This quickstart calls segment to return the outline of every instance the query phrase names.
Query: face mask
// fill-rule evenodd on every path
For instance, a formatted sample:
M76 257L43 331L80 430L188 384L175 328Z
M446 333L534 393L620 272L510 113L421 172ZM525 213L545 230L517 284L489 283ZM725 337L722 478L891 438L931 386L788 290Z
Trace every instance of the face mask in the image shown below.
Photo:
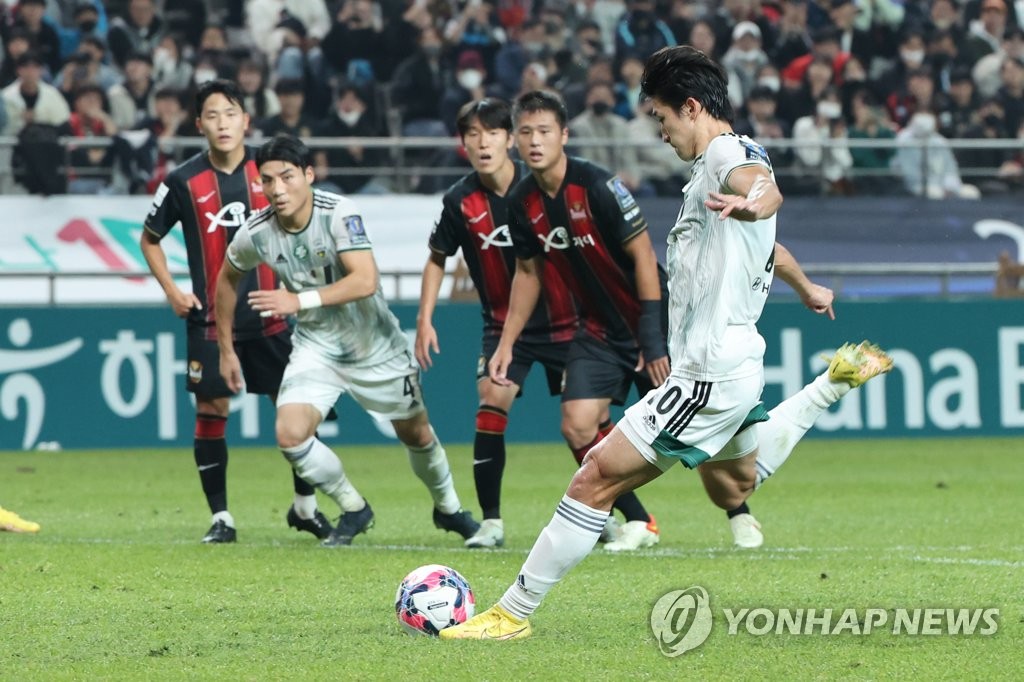
M900 50L900 57L904 64L913 67L919 66L923 63L925 55L924 50Z
M823 101L818 103L817 108L817 115L821 118L831 120L840 118L842 114L841 106L839 103L828 101Z
M82 22L78 24L79 30L83 33L90 33L96 28L97 22L95 21L88 20Z
M479 71L475 69L468 69L458 73L457 80L460 86L468 90L472 90L477 88L483 83L483 74Z
M154 68L157 69L170 68L173 64L173 59L170 52L164 48L157 48L153 54L153 58Z
M358 111L351 111L347 112L343 111L339 111L338 114L339 119L348 126L352 127L356 125L362 116L362 112Z
M545 46L544 43L538 42L528 42L522 44L525 51L532 55L539 55L543 51Z
M759 49L752 49L750 50L737 50L736 52L739 59L743 61L754 61L758 59L761 52Z
M425 56L429 58L437 58L441 53L442 49L440 45L427 45L422 47L422 50Z
M936 131L936 120L934 116L930 114L915 114L912 119L910 125L912 131L915 136L922 137L928 137Z
M216 70L212 69L201 68L194 71L194 80L195 84L199 85L216 79L218 74L217 74Z
M938 19L933 21L933 23L936 28L940 30L947 30L953 25L954 21L951 19Z
M591 109L595 115L602 116L606 114L611 110L611 105L607 102L603 101L599 101L591 104Z
M781 85L781 81L779 77L771 76L768 76L758 79L758 85L768 88L773 92L779 92Z

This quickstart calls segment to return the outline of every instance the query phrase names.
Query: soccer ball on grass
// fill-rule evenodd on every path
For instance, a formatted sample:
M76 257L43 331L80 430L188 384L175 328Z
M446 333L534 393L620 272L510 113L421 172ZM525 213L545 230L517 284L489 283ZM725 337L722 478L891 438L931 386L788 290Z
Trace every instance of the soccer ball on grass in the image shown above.
M465 578L454 569L443 565L432 564L419 567L408 574L399 585L395 599L395 608L398 619L404 630L411 635L426 635L437 636L440 630L463 622L474 615L475 603L473 592Z

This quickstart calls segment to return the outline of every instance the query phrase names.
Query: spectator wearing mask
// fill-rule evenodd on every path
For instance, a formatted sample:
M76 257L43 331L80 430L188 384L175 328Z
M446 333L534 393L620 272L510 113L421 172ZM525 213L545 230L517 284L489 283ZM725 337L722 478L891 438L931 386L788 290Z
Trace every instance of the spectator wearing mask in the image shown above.
M455 128L458 112L464 104L484 98L488 93L485 85L487 74L483 58L479 52L471 50L463 52L459 55L455 70L455 82L448 85L441 99L440 106L440 114L441 120L446 126L449 134L453 135L457 132Z
M166 34L160 41L152 55L153 67L153 76L159 88L169 88L180 91L185 91L193 81L193 65L182 56L182 44L178 37Z
M827 89L831 87L834 81L834 73L831 59L821 56L814 59L805 70L802 82L798 88L793 90L785 80L779 100L779 116L787 121L792 121L794 125L797 119L814 115L818 104Z
M98 0L80 0L74 5L73 14L73 22L71 28L60 28L61 58L65 60L79 50L80 43L87 37L92 37L104 41L107 35L108 23L105 9L103 3Z
M445 43L450 46L459 57L468 52L473 52L479 55L485 65L493 64L496 53L507 40L506 32L499 22L493 3L489 0L461 0L457 3L457 12L445 25L442 32Z
M368 169L381 166L386 160L386 150L376 147L364 147L358 142L319 150L314 153L314 168L317 182L329 190L344 194L368 193L373 194L385 193L385 189L375 178L372 171L352 174L344 173L345 170ZM344 83L339 87L336 95L334 111L314 129L315 137L338 138L384 137L387 133L378 122L371 108L373 101L366 89L351 83Z
M905 31L900 39L898 50L898 61L894 65L875 81L876 93L880 99L887 102L891 95L901 96L901 91L905 92L909 74L926 66L926 46L923 33L914 27Z
M740 21L732 30L732 44L723 56L721 63L730 73L737 75L741 88L742 100L733 102L734 107L742 107L743 102L756 83L757 74L760 68L769 62L767 54L762 50L762 33L758 25L750 21Z
M820 190L827 194L850 194L852 187L850 171L853 165L853 159L846 141L847 133L839 93L832 87L828 87L821 93L813 115L804 116L796 120L793 127L793 138L803 143L811 142L816 144L802 144L793 150L798 164L806 176L817 176Z
M947 140L938 133L936 116L929 111L919 111L912 116L906 127L897 134L898 147L893 160L893 168L900 176L907 191L912 195L931 199L958 198L977 198L981 195L977 187L963 183L958 164Z
M640 196L653 194L653 188L642 184L636 149L629 144L632 137L626 120L613 112L615 97L612 82L597 82L590 85L587 90L585 111L569 121L570 143L575 153L598 165L615 173L631 192ZM573 142L573 138L579 140L588 139L589 143Z
M510 31L510 39L497 52L495 59L495 78L497 87L504 98L510 99L520 91L523 71L530 61L547 57L547 46L545 40L545 28L542 22L537 19L527 19L518 27Z
M152 54L162 39L165 29L162 19L158 15L154 0L130 0L126 17L117 17L112 21L108 35L111 55L115 64L124 69L131 54L143 53Z

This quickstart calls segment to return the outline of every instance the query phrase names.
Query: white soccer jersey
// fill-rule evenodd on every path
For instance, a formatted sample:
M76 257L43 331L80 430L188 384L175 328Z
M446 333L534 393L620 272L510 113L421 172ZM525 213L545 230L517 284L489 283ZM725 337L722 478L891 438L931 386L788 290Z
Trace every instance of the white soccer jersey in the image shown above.
M755 222L745 222L729 218L723 219L704 204L711 192L726 192L730 174L741 166L758 165L771 171L771 163L763 147L749 138L732 134L723 134L713 139L703 154L695 160L690 181L684 188L683 206L668 238L667 260L670 296L669 345L673 371L697 380L710 381L740 378L761 371L765 344L756 327L772 282L776 225L775 217Z
M298 233L287 232L280 225L272 206L253 215L237 233L228 248L226 255L232 265L242 271L248 271L262 262L270 266L287 289L294 293L319 288L341 279L346 273L338 254L350 250L371 250L371 245L355 202L336 194L313 190L313 214L306 228ZM408 349L408 342L395 317L388 308L379 285L377 292L369 297L338 306L328 306L298 311L293 344L311 346L335 362L355 366L366 366L381 363Z

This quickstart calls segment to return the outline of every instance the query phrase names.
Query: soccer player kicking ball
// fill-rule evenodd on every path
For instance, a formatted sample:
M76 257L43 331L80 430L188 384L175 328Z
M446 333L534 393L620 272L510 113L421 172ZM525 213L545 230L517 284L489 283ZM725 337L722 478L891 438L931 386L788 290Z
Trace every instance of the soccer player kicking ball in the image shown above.
M762 403L764 342L756 327L774 273L775 215L782 201L763 147L733 133L723 68L692 47L663 48L647 60L641 91L653 100L653 115L660 121L663 138L682 159L695 161L680 215L669 235L671 374L666 382L630 408L611 434L593 449L571 482L552 519L539 536L517 578L496 605L461 625L441 630L441 639L516 639L532 634L528 618L551 589L592 550L614 497L652 481L678 462L700 471L708 495L720 506L737 506L775 469L823 411L852 388L892 368L892 359L872 344L844 345L835 354L827 371L768 415ZM752 286L758 280L767 286Z
M232 81L216 80L202 84L195 97L196 126L206 139L210 149L194 156L173 170L157 190L139 245L150 269L164 291L175 314L187 320L187 390L195 395L196 406L194 457L204 494L214 518L201 542L213 544L236 542L235 521L228 510L226 478L228 451L225 436L231 392L219 376L212 288L229 242L249 214L268 205L260 188L253 150L243 144L249 120L240 88ZM290 330L284 318L262 318L247 307L241 307L234 321L235 347L251 393L276 396L291 348ZM293 475L294 501L287 514L288 525L322 538L328 537L332 526L318 509L314 487ZM183 231L192 286L191 294L181 291L171 275L161 241L179 222ZM244 291L277 287L271 270L263 266L248 274L243 283Z
M356 205L345 197L311 188L314 177L309 149L295 137L280 134L258 149L256 160L264 193L271 206L251 217L230 243L217 282L216 311L221 374L232 392L243 387L239 361L231 341L232 320L237 304L237 288L244 274L264 263L272 267L285 288L250 291L246 304L266 318L297 315L293 346L277 400L276 435L279 447L298 475L332 498L342 510L341 521L322 545L329 547L350 545L354 537L373 526L374 511L348 479L337 456L315 436L316 430L342 393L348 392L369 414L391 421L399 440L406 445L412 469L429 490L434 502L433 521L437 527L470 538L480 527L461 507L445 453L428 420L417 369L405 336L383 297L371 244Z

